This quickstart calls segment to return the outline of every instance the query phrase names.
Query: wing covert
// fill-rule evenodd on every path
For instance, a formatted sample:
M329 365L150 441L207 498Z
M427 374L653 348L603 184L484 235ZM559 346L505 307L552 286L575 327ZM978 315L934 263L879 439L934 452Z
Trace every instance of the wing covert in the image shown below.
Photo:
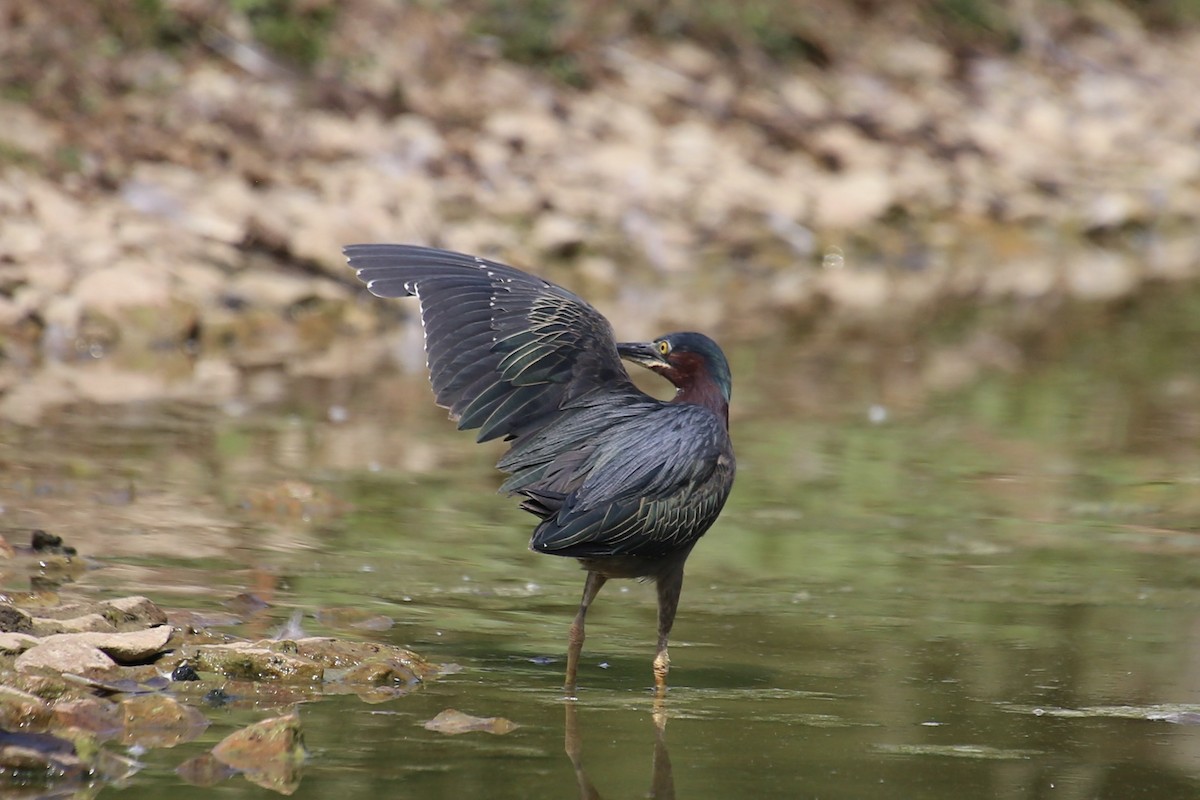
M455 252L409 245L363 244L346 246L344 253L370 292L381 297L416 296L420 302L427 360L437 403L449 409L460 429L479 428L478 442L500 437L516 438L549 425L580 397L645 398L632 384L618 354L610 323L592 306L564 288L500 263Z
M562 469L546 468L544 479L517 491L531 498L533 510L545 518L535 531L530 545L537 551L580 557L600 555L656 556L696 541L717 518L732 485L735 466L728 445L728 435L721 421L709 410L689 404L663 404L658 408L615 424L582 448L564 451L560 458L571 462Z

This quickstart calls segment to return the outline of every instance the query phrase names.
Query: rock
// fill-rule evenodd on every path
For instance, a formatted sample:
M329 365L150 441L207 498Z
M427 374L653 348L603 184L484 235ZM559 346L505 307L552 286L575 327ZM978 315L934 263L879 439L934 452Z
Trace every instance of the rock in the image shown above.
M123 744L147 747L172 747L196 738L207 729L209 721L198 709L183 704L168 694L154 693L125 698L119 706L124 720Z
M876 313L885 307L891 296L891 285L887 275L882 270L872 270L848 268L822 270L816 277L816 284L819 291L823 291L835 304L843 309L858 312Z
M1133 290L1137 282L1136 270L1128 258L1116 252L1096 249L1079 253L1067 261L1067 287L1073 296L1080 299L1092 301L1108 300L1124 296Z
M322 682L324 675L323 667L311 660L295 655L283 653L249 643L241 642L225 645L202 645L195 648L195 653L189 656L196 668L202 672L215 672L230 678L258 681L285 681L291 683L307 683Z
M90 734L100 739L110 739L119 736L124 729L124 717L117 703L94 697L71 699L56 703L52 709L54 725L63 728L73 728Z
M928 42L913 38L904 38L887 45L880 54L881 65L885 71L894 76L915 81L925 81L930 82L944 80L948 75L952 66L952 60L950 54L942 48Z
M0 729L20 729L43 728L50 719L52 714L50 706L39 697L11 686L0 684Z
M31 159L51 159L61 145L62 135L61 129L33 111L29 105L23 102L6 101L0 102L0 116L6 120L6 124L0 128L0 144L5 152L5 161L14 161L14 154L26 155Z
M349 669L342 677L343 682L374 686L380 686L396 688L410 688L421 684L421 675L413 669L411 664L400 658L387 658L383 659L368 661Z
M96 632L115 632L115 627L109 620L99 613L91 613L67 619L49 619L38 617L33 620L33 634L40 636L46 636L63 633Z
M299 784L300 768L306 757L298 714L294 712L287 715L265 720L230 734L213 748L212 754L218 761L243 772L248 781L283 794L291 794Z
M330 668L351 668L370 662L398 665L421 680L436 675L441 669L410 650L393 646L367 642L357 642L327 637L309 637L294 642L299 655Z
M8 603L0 603L0 631L7 633L22 633L27 634L33 631L33 620L30 615Z
M424 724L425 729L451 735L479 731L499 735L507 734L520 726L502 717L491 717L487 718L471 716L454 709L446 709Z
M814 197L814 222L817 227L844 230L863 226L878 219L893 202L893 191L887 176L880 170L863 170L827 179L816 187Z
M61 640L55 643L41 643L18 656L15 664L17 671L26 671L44 668L65 673L82 673L91 670L110 670L116 667L116 663L97 648L77 640Z
M85 275L75 285L73 293L84 309L94 310L109 316L113 316L130 307L144 307L154 309L165 309L171 298L168 272L157 265L144 261L127 261L122 263L96 270Z
M581 224L575 219L561 214L546 213L538 216L530 235L530 243L541 252L553 256L562 256L570 253L583 244L586 238L586 232Z
M88 776L90 771L88 764L77 754L75 744L70 741L50 734L38 733L19 733L0 730L0 773L7 775L21 775L24 782L41 785L51 784L60 789L65 785L71 786L82 783Z
M131 596L127 597L104 601L99 604L100 612L116 626L121 627L132 625L162 625L168 622L167 616L153 601L143 596Z
M55 634L45 637L39 646L71 642L79 642L101 650L115 661L122 664L131 664L142 663L162 652L171 636L173 628L163 625L142 630L121 633L91 632Z
M19 654L36 645L40 641L37 637L22 633L4 633L0 635L0 653L7 654Z

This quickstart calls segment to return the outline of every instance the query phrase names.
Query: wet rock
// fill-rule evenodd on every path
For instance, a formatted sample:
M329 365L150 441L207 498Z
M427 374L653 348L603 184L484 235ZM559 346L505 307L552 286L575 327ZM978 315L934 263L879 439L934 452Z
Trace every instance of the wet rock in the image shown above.
M250 617L272 607L268 601L256 594L247 592L238 594L224 603L232 611L242 617Z
M50 734L40 733L19 733L0 730L0 771L6 775L17 776L22 784L53 785L59 787L82 784L90 771L89 765L79 755L73 742Z
M0 631L8 633L23 633L27 634L33 632L33 619L30 615L6 602L2 602L0 606Z
M227 677L255 681L284 681L290 683L311 683L323 681L323 667L309 659L250 643L239 642L225 645L200 645L193 650L189 649L189 658L201 672L215 672Z
M392 657L365 662L349 669L343 675L341 679L345 682L377 687L382 686L393 688L410 688L420 684L422 677L421 673L414 669L412 663L400 658Z
M171 696L161 693L155 693L126 698L119 704L124 720L124 733L122 741L126 744L147 747L173 747L181 743L193 740L206 730L209 724L207 719L199 710L181 703Z
M116 668L116 663L99 649L82 641L71 639L49 643L43 642L21 654L16 660L15 666L18 671L26 671L40 669L48 669L58 672L81 673L93 670L107 671Z
M95 697L71 699L56 703L52 708L53 722L56 728L72 728L85 732L102 740L115 738L121 735L125 726L124 716L118 704Z
M11 686L0 684L0 729L43 729L50 719L52 714L50 706L39 697Z
M214 635L208 628L231 626L239 624L243 621L243 617L237 614L219 611L199 610L171 610L168 614L168 621L171 626L181 630L188 634Z
M47 553L70 556L74 556L77 552L75 548L64 544L62 537L48 533L40 529L35 529L31 534L31 548L34 552L42 554Z
M357 642L325 637L311 637L295 641L296 652L306 658L331 668L350 668L370 662L391 664L421 679L433 676L440 672L440 668L410 650L393 646L367 642Z
M253 783L283 794L292 794L299 785L301 767L306 757L298 714L294 712L286 715L265 720L233 733L214 746L212 754L218 761L241 772Z
M468 732L485 732L497 735L503 735L511 732L520 726L502 717L477 717L469 715L454 709L446 709L424 724L425 729L449 735L455 735Z
M160 692L170 686L170 680L158 673L155 667L147 666L142 668L126 667L115 673L116 677L109 678L82 676L68 673L61 676L66 682L111 694L148 694ZM150 674L144 674L144 670L149 670Z
M127 597L103 601L98 604L101 613L114 625L128 629L126 626L149 626L162 625L168 622L167 616L153 601L143 596L130 596Z
M183 661L174 668L171 673L171 680L177 682L199 681L200 677L194 667L186 661Z

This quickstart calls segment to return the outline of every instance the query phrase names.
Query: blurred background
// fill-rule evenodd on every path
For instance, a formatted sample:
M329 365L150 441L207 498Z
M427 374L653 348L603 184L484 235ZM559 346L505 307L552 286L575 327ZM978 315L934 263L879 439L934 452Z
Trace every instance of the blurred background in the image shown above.
M40 562L3 561L1 589L51 588L66 597L144 593L166 606L209 608L252 593L255 614L234 610L230 631L256 637L300 611L353 607L395 624L372 634L466 669L379 715L351 696L304 707L319 756L298 788L310 796L372 796L407 785L414 796L562 796L585 786L562 753L561 648L581 582L574 565L524 551L531 519L495 496L497 448L478 448L432 405L414 304L368 297L339 252L351 242L415 242L489 256L554 280L593 302L625 340L696 328L722 343L734 367L732 423L740 474L725 515L693 555L672 648L674 785L687 797L924 796L1195 797L1200 791L1200 452L1200 3L1195 0L811 0L441 0L134 0L82 3L6 0L0 5L0 533L17 545L42 528L76 546L85 566L47 577ZM662 778L662 750L647 721L652 589L631 583L600 598L591 615L581 720L595 783L631 795ZM510 716L525 728L494 743L454 746L415 726L446 705ZM176 754L155 752L133 791L175 786ZM307 629L346 634L322 614Z

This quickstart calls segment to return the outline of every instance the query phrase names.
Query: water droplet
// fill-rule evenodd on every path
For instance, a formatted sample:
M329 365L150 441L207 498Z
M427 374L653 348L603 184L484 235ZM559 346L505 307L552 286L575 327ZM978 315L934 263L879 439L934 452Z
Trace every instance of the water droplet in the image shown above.
M845 264L845 258L842 249L836 246L829 246L825 252L822 261L822 267L826 269L841 269Z

